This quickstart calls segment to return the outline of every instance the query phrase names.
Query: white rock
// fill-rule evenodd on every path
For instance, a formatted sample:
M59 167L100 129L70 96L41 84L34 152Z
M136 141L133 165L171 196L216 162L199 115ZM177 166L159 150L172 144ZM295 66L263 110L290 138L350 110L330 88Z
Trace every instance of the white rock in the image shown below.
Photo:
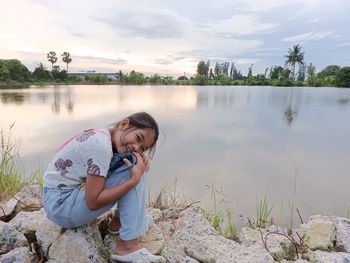
M36 233L36 237L45 254L48 250L48 257L57 262L65 262L98 263L107 262L108 252L103 246L101 236L99 231L97 225L89 225L82 227L67 230L63 232L60 227L51 222L47 218L47 220Z
M30 248L24 247L19 247L21 248L16 248L6 254L0 256L0 262L5 263L27 263L38 262L38 260L29 249Z
M319 217L311 217L309 221L305 224L300 227L302 228L301 233L305 243L310 249L315 250L319 249L320 250L326 250L332 247L336 239L336 229L335 225L332 221L323 219Z
M16 206L21 195L19 194L21 193L17 193L17 194L13 196L8 200L0 202L0 219L3 219L8 217L14 210Z
M271 227L267 229L254 230L254 229L243 227L241 231L240 239L241 237L242 244L251 245L255 244L260 246L261 248L265 248L263 241L266 242L267 247L271 254L276 260L280 260L285 259L292 260L295 258L296 254L294 246L290 240L285 236L288 230L284 229L275 227ZM270 230L270 232L267 231Z
M160 209L153 208L149 208L147 209L148 215L149 213L152 217L154 221L155 222L156 222L162 218L162 213Z
M311 262L320 263L346 263L350 262L350 255L349 253L339 252L333 252L329 253L324 251L317 250L319 251L314 251L312 258L310 260Z
M0 221L0 254L3 254L8 252L18 247L26 247L29 245L28 244L27 240L23 234L18 231L11 225L2 221Z
M190 246L185 249L188 255L202 262L222 262L220 263L229 262L239 262L246 263L250 262L263 263L267 263L274 262L273 258L270 256L266 250L257 245L245 246L247 245L241 245L233 241L220 236L207 236L194 239L194 242Z
M48 222L45 212L43 209L40 210L32 212L21 212L16 215L9 223L14 227L21 232L25 234L38 231L42 226Z
M346 251L346 252L350 253L350 219L342 217L316 215L309 218L311 219L308 220L320 220L331 221L335 225L336 231L336 244L342 246L343 246Z

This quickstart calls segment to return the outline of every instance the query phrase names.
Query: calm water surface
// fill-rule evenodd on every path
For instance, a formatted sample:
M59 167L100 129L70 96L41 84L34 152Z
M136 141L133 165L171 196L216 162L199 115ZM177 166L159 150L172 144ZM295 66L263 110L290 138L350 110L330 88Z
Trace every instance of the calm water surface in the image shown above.
M150 191L153 196L163 187L170 189L176 185L176 189L189 200L201 200L203 207L209 208L213 205L212 189L216 188L219 192L216 197L221 206L232 208L236 215L255 216L257 200L267 195L270 204L274 206L274 215L281 218L279 214L288 215L291 202L300 210L303 218L316 213L346 215L350 205L350 89L322 88L233 87L153 86L82 86L62 86L32 87L28 89L12 89L0 90L0 127L5 128L15 121L15 136L18 141L21 159L20 164L28 175L41 166L45 169L60 144L78 132L91 127L102 127L116 121L136 111L148 111L159 121L163 133L160 139L150 174Z

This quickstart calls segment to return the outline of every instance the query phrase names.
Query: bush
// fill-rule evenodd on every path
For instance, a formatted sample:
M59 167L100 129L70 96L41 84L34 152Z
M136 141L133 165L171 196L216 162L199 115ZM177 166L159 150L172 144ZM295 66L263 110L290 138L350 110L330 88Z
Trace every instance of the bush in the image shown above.
M336 85L336 86L341 87L350 87L350 67L343 67L337 72L335 81Z

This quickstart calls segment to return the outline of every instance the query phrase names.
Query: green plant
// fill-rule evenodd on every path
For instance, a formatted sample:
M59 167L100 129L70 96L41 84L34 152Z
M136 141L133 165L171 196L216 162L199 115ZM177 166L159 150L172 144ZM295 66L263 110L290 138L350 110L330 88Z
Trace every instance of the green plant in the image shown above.
M263 200L262 198L259 202L259 204L257 212L257 226L264 228L268 226L269 222L268 223L268 218L273 208L273 206L269 208L269 206L267 201L266 194Z
M205 212L205 216L210 223L217 232L225 237L236 241L239 242L239 239L236 225L233 221L232 212L230 208L226 208L225 210L219 208L219 203L217 198L217 194L223 194L222 191L220 192L217 190L214 184L212 184L211 189L211 197L213 201L213 208L212 212L209 213Z
M226 218L227 226L224 231L224 236L227 238L232 239L236 241L239 241L238 233L236 224L232 222L232 213L230 208L227 208L226 211Z
M44 180L43 181L43 176L44 172L42 167L41 167L37 169L32 173L31 178L31 180L30 181L35 184L37 184L41 187L39 188L43 188Z
M15 124L11 124L7 133L1 128L0 137L1 142L0 149L1 153L0 168L0 200L4 200L18 192L24 185L24 181L22 179L21 174L17 168L16 170L15 164L15 160L17 155L16 146L12 143L11 138L12 130Z
M270 215L273 208L273 206L271 207L270 208L267 200L267 196L265 193L265 197L262 199L260 199L258 204L257 207L256 219L255 220L248 218L247 219L247 226L253 229L260 228L265 228L269 226L272 221L272 217L270 221L268 220Z

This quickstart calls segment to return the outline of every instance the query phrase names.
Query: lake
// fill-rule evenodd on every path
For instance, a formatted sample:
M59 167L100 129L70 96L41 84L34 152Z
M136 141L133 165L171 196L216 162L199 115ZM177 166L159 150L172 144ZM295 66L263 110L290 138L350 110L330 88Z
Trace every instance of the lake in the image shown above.
M193 86L157 86L77 85L73 86L56 86L32 87L25 89L0 89L0 127L6 129L15 121L14 136L19 145L20 159L19 166L25 170L27 176L40 167L45 168L59 146L75 134L85 129L109 125L136 111L147 111L157 119L162 131L149 175L150 192L152 197L164 187L169 190L176 187L179 200L183 197L190 201L200 200L202 208L213 208L213 189L217 190L214 198L220 207L233 209L235 216L254 217L258 201L266 196L276 220L288 217L292 205L299 210L305 221L309 215L320 213L325 214L350 215L350 89L330 88L308 88L228 86L197 87Z

